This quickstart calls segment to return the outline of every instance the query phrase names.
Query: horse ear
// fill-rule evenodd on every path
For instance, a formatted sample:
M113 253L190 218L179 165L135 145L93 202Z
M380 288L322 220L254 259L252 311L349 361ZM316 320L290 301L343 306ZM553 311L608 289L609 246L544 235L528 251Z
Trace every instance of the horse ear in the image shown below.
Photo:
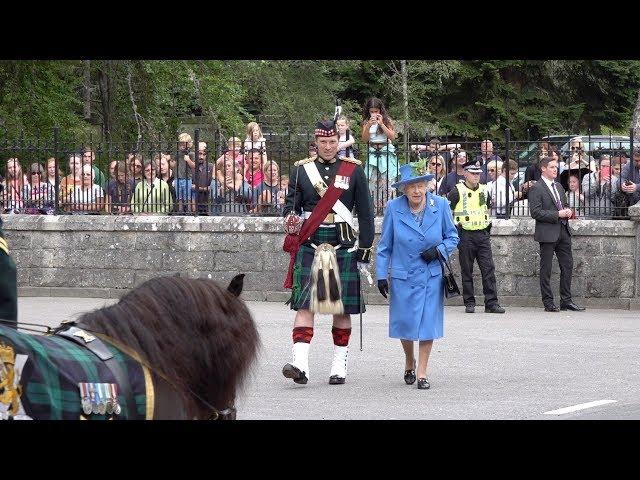
M243 280L245 276L245 274L239 274L233 278L227 288L227 290L237 297L241 294L243 287Z

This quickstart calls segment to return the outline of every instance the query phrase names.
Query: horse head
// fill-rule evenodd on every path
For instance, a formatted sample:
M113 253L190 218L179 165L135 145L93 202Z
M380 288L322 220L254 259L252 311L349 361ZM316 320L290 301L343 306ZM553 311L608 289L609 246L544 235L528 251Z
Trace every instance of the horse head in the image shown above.
M182 411L165 413L162 418L188 418L203 419L215 417L234 402L236 392L242 385L256 357L260 343L258 331L249 310L239 296L242 292L244 273L233 278L226 289L209 279L196 279L167 276L151 279L125 294L118 303L85 314L78 319L77 325L122 349L126 353L134 351L139 362L149 368L154 375L154 385L163 383L179 394L182 401Z

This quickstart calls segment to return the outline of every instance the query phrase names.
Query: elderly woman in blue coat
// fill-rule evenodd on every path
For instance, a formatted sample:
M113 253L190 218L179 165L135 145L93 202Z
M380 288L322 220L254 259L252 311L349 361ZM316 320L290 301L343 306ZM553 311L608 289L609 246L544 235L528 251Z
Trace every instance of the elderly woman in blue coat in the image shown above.
M441 338L443 334L444 300L444 283L438 254L448 258L457 245L459 238L447 200L427 191L428 182L433 178L422 163L408 164L400 167L401 179L391 186L403 191L404 195L390 201L387 205L376 256L376 270L379 291L386 299L389 292L389 337L400 339L405 355L405 372L404 379L407 384L413 384L416 380L416 365L414 353L414 341L419 341L417 369L418 389L429 389L430 385L426 377L428 361L434 339Z

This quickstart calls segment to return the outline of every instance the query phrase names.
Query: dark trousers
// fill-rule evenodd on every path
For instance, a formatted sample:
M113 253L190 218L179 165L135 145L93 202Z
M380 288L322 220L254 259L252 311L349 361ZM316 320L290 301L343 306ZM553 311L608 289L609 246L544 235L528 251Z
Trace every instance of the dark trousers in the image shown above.
M560 235L557 242L550 242L540 243L540 286L543 304L548 306L554 303L553 295L550 284L550 280L552 268L553 253L556 253L560 269L560 289L561 305L565 305L572 302L571 293L571 287L573 263L571 244L571 238L565 225L561 225Z
M495 268L492 256L490 241L490 235L488 230L483 230L469 231L458 228L460 239L458 246L462 280L464 305L475 305L475 301L473 279L473 264L477 260L481 273L485 307L491 307L498 304L496 285Z

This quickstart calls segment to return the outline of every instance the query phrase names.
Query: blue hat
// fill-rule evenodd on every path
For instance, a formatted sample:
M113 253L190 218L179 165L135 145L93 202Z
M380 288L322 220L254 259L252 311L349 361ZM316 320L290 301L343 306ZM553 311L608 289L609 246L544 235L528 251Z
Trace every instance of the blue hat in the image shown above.
M396 188L411 183L421 181L429 181L433 179L434 175L427 172L426 164L426 160L424 159L420 161L407 164L400 167L400 180L392 184L391 187Z

